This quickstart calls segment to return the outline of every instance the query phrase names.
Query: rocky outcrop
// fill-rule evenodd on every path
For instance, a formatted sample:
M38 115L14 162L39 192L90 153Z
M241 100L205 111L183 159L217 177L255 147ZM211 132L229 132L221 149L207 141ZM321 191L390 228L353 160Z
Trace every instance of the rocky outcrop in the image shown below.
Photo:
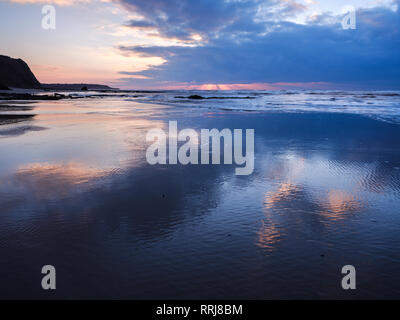
M41 88L40 82L36 78L32 72L27 64L21 59L15 59L4 55L0 55L0 84L2 87L6 87L25 88L30 89Z

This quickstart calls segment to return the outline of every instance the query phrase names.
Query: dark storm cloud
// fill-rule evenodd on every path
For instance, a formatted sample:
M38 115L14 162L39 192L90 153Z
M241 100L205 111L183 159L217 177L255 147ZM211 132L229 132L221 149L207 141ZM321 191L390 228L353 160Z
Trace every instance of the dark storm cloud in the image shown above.
M199 1L187 0L120 0L119 2L127 9L142 16L144 20L134 20L127 23L128 26L139 27L143 24L154 27L164 36L178 38L184 40L189 39L193 33L199 34L205 37L215 36L226 28L244 31L256 29L261 26L253 21L259 7L260 3L276 3L278 0L269 0L265 1L253 0L230 1L214 0L203 0Z

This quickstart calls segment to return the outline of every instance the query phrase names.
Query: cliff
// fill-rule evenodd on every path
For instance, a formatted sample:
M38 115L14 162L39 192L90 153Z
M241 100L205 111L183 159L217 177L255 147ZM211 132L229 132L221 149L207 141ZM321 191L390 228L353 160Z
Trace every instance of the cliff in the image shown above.
M6 88L4 87L29 88L40 88L41 86L39 82L34 75L27 64L21 59L15 59L4 55L0 55L0 87Z

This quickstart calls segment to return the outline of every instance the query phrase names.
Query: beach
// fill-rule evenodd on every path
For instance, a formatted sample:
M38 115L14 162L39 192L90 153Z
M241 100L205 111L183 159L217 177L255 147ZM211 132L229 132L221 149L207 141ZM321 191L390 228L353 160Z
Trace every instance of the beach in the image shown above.
M195 92L117 93L100 96L90 93L76 93L76 98L53 101L0 101L0 257L2 268L0 298L57 299L367 299L399 298L400 293L400 156L399 94L391 92L380 93L284 92L278 94L262 92ZM180 129L254 129L254 171L249 175L235 175L235 164L204 165L162 164L151 165L146 160L146 133L153 128L167 129L169 121L176 121ZM57 268L57 290L45 292L40 285L42 267L46 263ZM343 290L341 268L351 264L357 269L357 290ZM193 94L201 95L204 99L188 99Z

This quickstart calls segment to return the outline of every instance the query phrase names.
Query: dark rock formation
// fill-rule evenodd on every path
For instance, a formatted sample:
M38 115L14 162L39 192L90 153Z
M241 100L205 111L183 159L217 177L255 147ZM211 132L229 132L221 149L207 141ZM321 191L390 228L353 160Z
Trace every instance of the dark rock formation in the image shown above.
M54 95L38 95L26 93L0 93L0 100L58 100L67 98L71 98L68 96L60 94L55 93Z
M41 86L39 82L34 75L27 64L21 59L14 59L8 56L0 55L0 84L4 87L27 88L31 89L36 88L40 88Z
M205 98L199 95L192 95L187 98L189 99L193 99L197 100L198 98L198 100L203 99Z

